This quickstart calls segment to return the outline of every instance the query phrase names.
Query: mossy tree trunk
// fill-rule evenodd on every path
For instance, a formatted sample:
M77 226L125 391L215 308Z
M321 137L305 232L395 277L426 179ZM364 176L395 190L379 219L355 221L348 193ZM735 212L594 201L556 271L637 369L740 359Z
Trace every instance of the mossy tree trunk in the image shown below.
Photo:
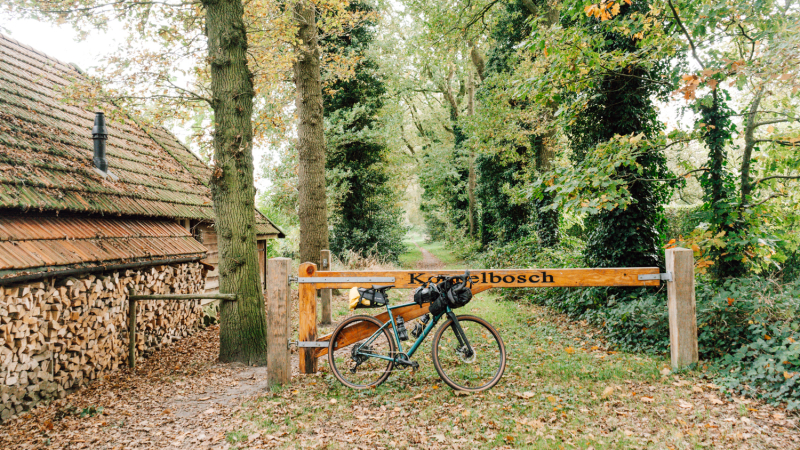
M294 80L296 87L296 113L299 119L297 128L299 161L298 176L298 192L300 232L300 254L301 262L312 262L321 268L320 251L329 248L329 241L327 217L325 167L326 161L323 116L323 102L321 85L320 54L317 29L315 21L315 7L313 3L303 0L297 2L294 7L295 20L298 24L298 32L297 60L294 65Z
M251 73L247 63L247 39L243 17L244 10L241 0L204 0L211 80L212 106L214 113L214 163L211 181L220 259L220 292L237 294L237 302L223 302L220 311L220 360L226 362L240 362L250 365L266 365L267 346L267 330L265 308L261 288L256 248L252 143L253 137L251 120L254 92Z

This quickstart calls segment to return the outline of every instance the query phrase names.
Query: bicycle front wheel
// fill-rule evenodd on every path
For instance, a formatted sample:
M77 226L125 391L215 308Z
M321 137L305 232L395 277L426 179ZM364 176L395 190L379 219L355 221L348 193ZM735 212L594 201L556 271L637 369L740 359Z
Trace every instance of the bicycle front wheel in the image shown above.
M348 318L339 325L332 334L329 346L328 359L331 370L335 377L344 385L354 389L365 389L378 386L387 379L393 369L393 362L379 357L394 358L396 347L388 328L384 328L380 333L376 333L382 324L379 320L371 316L360 315Z
M444 382L454 389L459 390L477 392L486 390L497 384L504 372L506 364L506 353L504 344L498 332L485 320L475 316L463 315L457 317L458 322L471 347L472 351L462 344L457 335L453 320L449 319L439 328L432 341L432 359L436 370Z

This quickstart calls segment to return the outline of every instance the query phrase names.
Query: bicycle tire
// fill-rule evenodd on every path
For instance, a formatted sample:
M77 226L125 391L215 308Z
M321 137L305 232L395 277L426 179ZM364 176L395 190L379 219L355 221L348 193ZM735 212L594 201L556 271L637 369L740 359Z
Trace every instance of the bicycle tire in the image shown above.
M330 369L339 382L352 389L366 389L376 387L384 382L390 375L394 366L394 361L387 361L377 358L369 358L357 364L352 354L353 346L367 341L383 323L374 317L367 315L359 315L348 318L338 325L331 336L328 349L328 360ZM375 325L374 330L353 343L337 349L336 344L339 338L352 326L356 326L361 322L369 322ZM396 344L387 326L376 340L377 346L374 350L379 350L379 354L393 357L396 351ZM376 379L371 381L371 376L355 376L359 373L365 375L372 373L379 374ZM371 364L359 372L358 368L368 362ZM356 372L351 372L352 365L355 365ZM384 362L386 368L382 368Z
M475 352L472 362L466 361L464 356L459 354L455 348L449 349L453 341L458 342L452 327L453 321L448 318L437 331L432 340L432 359L436 370L442 380L453 389L462 391L477 392L489 389L498 383L504 372L506 365L506 351L503 341L496 329L490 324L480 317L468 315L462 315L456 317ZM488 381L484 382L480 381L474 385L466 382L470 375L479 376L486 372ZM472 364L489 360L489 369L485 371ZM450 329L451 338L445 338L450 342L444 343L442 339ZM486 330L478 334L478 330ZM494 359L498 360L493 364Z

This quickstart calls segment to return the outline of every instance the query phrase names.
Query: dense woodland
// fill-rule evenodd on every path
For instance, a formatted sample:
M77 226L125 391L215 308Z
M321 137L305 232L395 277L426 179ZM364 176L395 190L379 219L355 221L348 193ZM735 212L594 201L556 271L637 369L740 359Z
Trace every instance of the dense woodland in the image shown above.
M714 1L441 0L274 2L227 0L178 3L12 0L9 6L20 15L71 23L81 30L121 22L135 38L97 70L96 85L75 90L89 102L111 97L160 121L191 123L196 132L191 143L215 165L215 197L239 206L219 211L221 228L231 227L222 217L248 208L247 194L252 193L252 168L270 180L270 187L257 198L257 206L286 230L289 238L271 248L272 253L316 262L321 248L329 247L340 258L372 254L394 262L405 249L403 237L411 227L447 244L475 267L627 267L664 265L664 248L691 247L697 260L697 308L702 368L724 388L800 408L800 209L800 118L800 3L792 0ZM601 327L619 348L661 354L668 352L667 312L662 290L589 288L514 292L507 299L544 304ZM237 274L251 264L226 265L223 255L222 274ZM262 161L252 161L252 147L272 149Z

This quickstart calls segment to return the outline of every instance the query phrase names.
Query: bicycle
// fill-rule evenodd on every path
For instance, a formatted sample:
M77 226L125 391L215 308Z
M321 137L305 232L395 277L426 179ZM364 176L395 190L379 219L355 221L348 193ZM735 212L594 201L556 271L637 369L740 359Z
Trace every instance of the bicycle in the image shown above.
M406 353L401 342L407 339L404 320L395 320L392 310L422 303L412 302L390 307L386 293L393 285L373 285L371 289L361 291L372 295L372 304L367 307L385 306L389 319L384 323L372 316L360 315L349 317L337 326L331 336L328 349L329 366L335 377L344 385L356 389L366 389L375 387L383 383L395 368L418 370L419 364L410 359L440 320L446 316L445 321L433 336L431 354L435 369L442 380L454 390L477 392L487 390L497 384L504 372L506 364L506 350L501 337L494 327L482 318L471 315L456 315L448 303L431 304L430 309L437 307L431 319L426 313L412 332L416 339ZM464 285L471 280L467 271L464 277L432 277L424 287L439 291L438 300L447 298L447 289L453 289L454 280L464 279ZM356 341L339 347L338 342L351 338Z

